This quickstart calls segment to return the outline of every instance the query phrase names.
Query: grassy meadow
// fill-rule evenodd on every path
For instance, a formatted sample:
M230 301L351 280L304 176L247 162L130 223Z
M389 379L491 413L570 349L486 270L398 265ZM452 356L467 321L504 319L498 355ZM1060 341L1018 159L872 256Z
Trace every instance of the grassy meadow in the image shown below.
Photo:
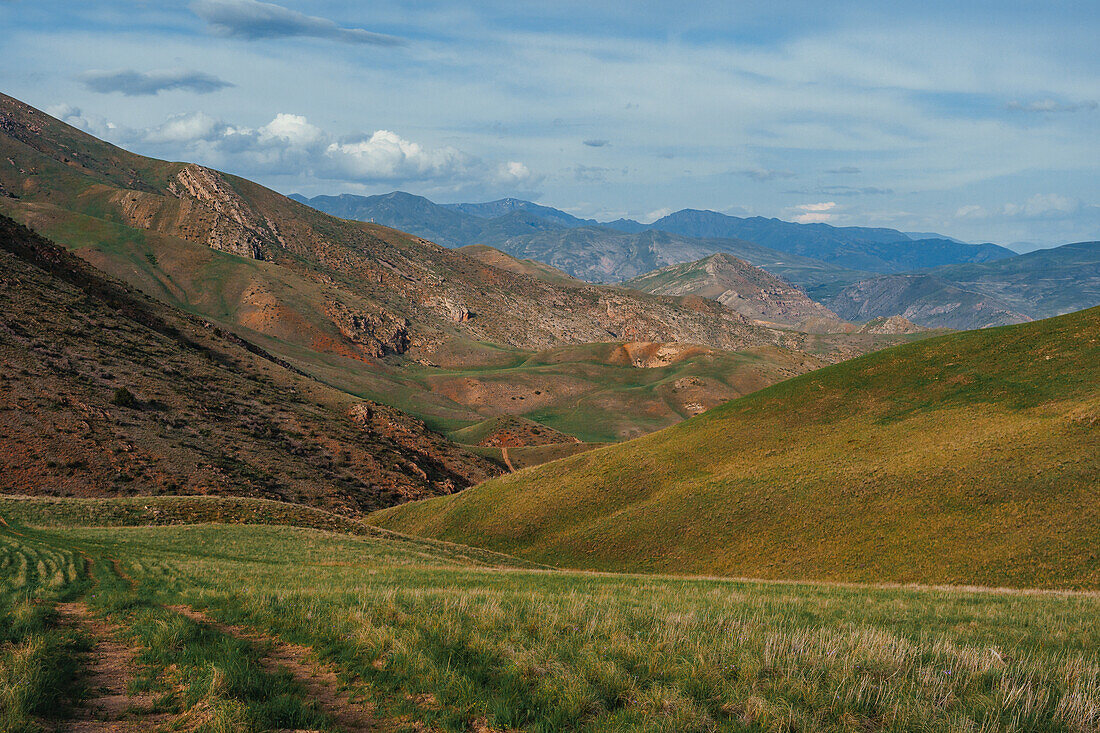
M66 526L86 511L55 500L47 513L25 501L3 505L11 526L0 526L3 607L8 620L0 660L5 732L51 725L49 695L81 697L70 654L89 641L51 621L51 607L59 599L80 597L138 648L135 687L155 694L158 706L188 730L244 731L286 728L336 730L293 679L263 671L254 648L171 609L186 604L212 617L310 648L317 663L333 666L344 684L372 705L381 730L505 731L807 731L1094 731L1100 724L1100 595L1085 593L865 586L602 574L522 568L499 556L471 559L461 548L385 535L348 534L287 525L234 523L146 526ZM236 508L221 521L249 522L256 508ZM47 528L20 524L46 514L54 519Z
M788 380L730 402L663 431L487 481L457 494L387 508L371 515L370 521L389 529L483 547L536 561L574 568L622 572L666 572L789 579L1100 589L1100 364L1100 307L1034 323L953 334L880 351Z

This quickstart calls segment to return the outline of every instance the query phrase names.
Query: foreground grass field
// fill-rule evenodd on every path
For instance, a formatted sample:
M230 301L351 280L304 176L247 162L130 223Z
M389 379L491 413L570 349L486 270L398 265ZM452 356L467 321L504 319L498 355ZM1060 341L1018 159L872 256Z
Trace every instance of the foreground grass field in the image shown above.
M1100 595L799 584L542 571L510 567L507 558L471 560L460 548L289 526L234 524L151 526L64 526L87 511L54 501L47 512L25 500L2 505L10 525L0 527L0 587L6 616L0 668L4 731L52 727L66 697L80 710L82 689L71 659L97 640L58 621L55 603L78 598L137 649L133 690L147 690L163 725L219 732L295 728L339 729L296 678L263 667L262 648L180 612L183 605L273 640L306 646L313 664L332 667L353 697L366 701L378 730L681 731L737 730L1094 731L1100 726ZM239 509L222 513L222 521L249 521L255 511Z

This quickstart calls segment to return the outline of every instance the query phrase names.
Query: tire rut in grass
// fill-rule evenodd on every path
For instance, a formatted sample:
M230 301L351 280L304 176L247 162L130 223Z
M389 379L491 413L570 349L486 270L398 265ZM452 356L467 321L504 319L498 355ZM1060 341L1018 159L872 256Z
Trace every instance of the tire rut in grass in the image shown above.
M309 698L346 733L356 733L360 731L381 731L390 729L374 718L372 706L352 698L346 690L342 690L335 671L327 666L319 666L311 661L311 650L307 647L286 643L248 628L218 622L202 612L186 606L169 606L168 609L178 613L198 623L207 625L223 633L247 641L260 649L271 649L261 660L268 672L287 671L306 692Z
M154 697L148 694L130 695L128 689L134 664L134 651L118 642L113 628L93 614L84 603L78 602L58 603L57 610L62 623L82 630L93 639L93 647L87 656L83 681L89 694L82 702L72 718L63 729L72 733L133 733L152 730L170 721L171 715L152 712Z

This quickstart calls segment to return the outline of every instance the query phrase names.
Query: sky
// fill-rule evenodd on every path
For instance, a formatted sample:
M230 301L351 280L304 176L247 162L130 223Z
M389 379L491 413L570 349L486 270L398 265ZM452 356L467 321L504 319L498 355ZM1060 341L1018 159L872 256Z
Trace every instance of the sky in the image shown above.
M441 202L524 198L604 221L625 216L647 222L681 208L709 209L735 215L937 232L975 242L1054 244L1100 238L1100 11L1095 0L906 2L608 1L358 2L346 0L180 0L0 0L0 90L129 150L162 158L194 161L259 181L286 194L385 193L399 188Z

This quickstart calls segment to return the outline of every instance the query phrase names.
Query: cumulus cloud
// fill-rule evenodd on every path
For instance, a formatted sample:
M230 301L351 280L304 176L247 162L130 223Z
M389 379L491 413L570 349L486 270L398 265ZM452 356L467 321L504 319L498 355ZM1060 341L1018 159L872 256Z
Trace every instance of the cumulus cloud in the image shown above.
M582 142L586 146L599 148L600 147L604 147L610 145L609 141L605 139L587 139Z
M788 179L796 176L795 172L787 170L757 169L745 169L738 171L739 174L759 182L766 182L781 179Z
M368 138L357 141L329 144L324 151L324 160L330 165L326 177L341 177L364 182L383 181L405 181L460 177L468 174L477 164L472 158L451 147L429 149L406 139L389 130L378 130Z
M1012 111L1036 113L1069 112L1096 110L1100 105L1096 100L1086 100L1074 103L1059 102L1050 98L1046 98L1027 102L1012 100L1006 104L1006 109Z
M795 207L800 213L794 216L794 221L805 224L812 223L826 223L833 220L837 216L833 212L837 205L835 202L822 202L818 203L805 204Z
M86 113L81 109L67 104L58 104L46 108L47 113L65 123L89 133L101 137L106 137L116 132L117 126L113 123L99 116Z
M144 136L145 141L155 143L192 143L198 141L212 141L226 134L228 127L217 119L203 112L180 114L171 117L162 124L146 132Z
M499 165L496 170L495 177L496 181L503 184L513 185L529 183L534 177L531 171L524 163L517 161L509 161Z
M306 15L275 4L260 2L256 0L196 0L189 7L201 18L207 22L212 32L224 36L254 40L293 37L306 37L326 39L347 43L386 46L402 45L404 40L396 37L372 32L359 28L343 28L330 19Z
M128 70L107 71L93 70L81 74L78 78L89 90L100 93L120 93L127 96L152 96L164 91L181 90L204 94L215 92L234 85L215 76L200 72L187 70L143 72Z
M663 207L647 213L643 218L644 223L652 223L673 213L672 209L668 207Z

